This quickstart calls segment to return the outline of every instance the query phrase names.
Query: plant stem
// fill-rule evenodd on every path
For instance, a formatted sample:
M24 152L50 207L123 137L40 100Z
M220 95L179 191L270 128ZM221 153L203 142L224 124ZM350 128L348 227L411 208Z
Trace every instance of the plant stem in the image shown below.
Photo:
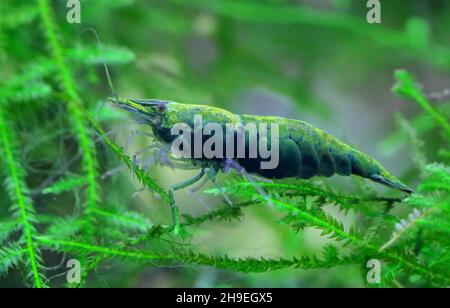
M90 209L96 207L100 198L99 188L96 179L97 174L96 165L96 158L95 145L88 132L88 124L85 118L85 113L82 101L76 89L76 85L72 74L65 60L62 47L57 36L57 28L54 20L53 13L48 0L38 0L39 8L45 31L55 61L67 95L69 116L72 123L72 128L78 139L83 155L83 169L87 174L88 186L86 212L89 216Z
M214 266L218 268L241 271L242 272L263 272L292 267L305 269L318 268L327 268L339 265L348 265L358 263L358 258L354 256L340 258L332 262L319 260L307 257L288 259L258 259L254 258L236 259L225 256L210 256L188 253L182 253L170 255L165 254L161 255L149 252L132 251L87 244L79 242L49 239L51 238L41 237L38 239L42 245L66 251L82 251L103 254L107 257L114 256L148 261L179 262L187 264L192 264L210 266ZM102 260L96 259L95 263ZM101 259L101 256L96 257Z
M423 109L433 118L437 125L441 126L446 136L446 137L450 139L450 124L444 116L433 106L430 103L425 96L421 88L417 84L415 79L408 71L404 70L397 70L395 73L395 78L397 79L397 83L393 86L393 91L402 96L414 101Z
M396 264L400 264L404 267L425 277L432 277L442 282L450 283L450 279L438 273L431 272L429 269L417 263L412 262L393 252L385 251L379 251L379 248L375 245L366 242L356 236L349 233L340 228L329 223L305 211L303 211L292 205L273 199L269 199L273 204L281 207L289 211L314 225L319 227L319 228L327 230L336 234L341 238L347 239L350 242L358 247L365 248L372 254L375 256L377 255L389 262Z
M407 225L393 235L388 242L387 242L379 249L380 253L384 251L393 245L408 231L415 226L417 219L421 218L423 219L424 218L431 213L433 209L429 209L423 212L422 212L420 216L416 218L412 221L409 221Z
M92 118L88 117L89 121L93 127L101 137L106 144L122 159L129 169L133 170L138 180L143 184L150 190L159 194L164 201L168 202L170 201L168 193L156 183L156 181L146 174L144 170L142 170L139 166L135 165L131 159L125 154L121 147L116 144L110 139L107 136L102 129Z
M33 239L33 234L28 215L28 211L32 209L32 205L26 196L24 190L24 179L22 179L17 168L20 168L15 160L13 152L13 143L8 132L11 128L7 127L7 124L5 120L4 112L0 107L0 132L1 144L8 174L11 179L14 186L14 192L20 212L20 220L23 226L23 231L28 255L32 273L33 275L34 286L41 289L42 285L38 268L37 257L36 259L37 254Z

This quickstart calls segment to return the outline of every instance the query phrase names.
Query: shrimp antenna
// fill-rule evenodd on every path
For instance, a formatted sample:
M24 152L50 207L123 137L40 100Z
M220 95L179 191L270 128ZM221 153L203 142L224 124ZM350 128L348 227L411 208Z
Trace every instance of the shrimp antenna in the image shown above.
M116 91L115 90L110 73L109 68L104 58L103 59L102 44L100 38L97 32L94 28L90 27L86 28L84 28L79 35L81 36L84 32L91 31L94 35L96 39L97 43L98 50L101 56L101 60L104 67L106 77L107 77L108 84L117 103L119 101L118 96ZM109 100L105 100L100 107L97 114L97 118L98 120L99 116L101 110L108 101Z

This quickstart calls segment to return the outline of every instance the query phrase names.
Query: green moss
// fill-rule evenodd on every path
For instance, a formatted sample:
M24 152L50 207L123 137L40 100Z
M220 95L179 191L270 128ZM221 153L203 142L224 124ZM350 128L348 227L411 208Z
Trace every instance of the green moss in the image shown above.
M82 1L82 25L66 23L64 6L58 1L1 0L0 5L0 243L0 287L95 287L160 286L164 282L171 286L290 287L356 286L379 287L447 287L450 282L450 122L449 93L444 88L450 66L448 39L450 3L443 1L383 1L382 23L374 26L365 22L366 6L362 3L317 8L281 0L251 0ZM180 236L174 236L170 216L168 187L192 175L180 170L192 165L154 166L156 162L166 162L159 148L147 148L156 143L147 126L137 126L123 113L114 117L105 101L111 94L101 64L108 64L114 86L122 97L157 97L186 104L170 103L161 126L167 130L176 123L190 120L198 113L209 122L232 123L258 121L279 123L287 151L283 157L282 179L268 181L231 172L218 175L217 182L190 195L188 188L175 196L182 216ZM403 181L418 190L407 197L401 192L376 186L355 176L326 178L334 172L345 176L353 172L398 187L404 185L386 170L390 170ZM63 276L69 259L81 261L81 283L69 284ZM301 176L310 180L284 177L297 172L300 144L312 163L310 170ZM374 284L367 282L368 259L381 261L381 283ZM100 44L85 30L89 25L100 35ZM413 7L424 8L419 17ZM387 134L382 148L377 146ZM395 82L392 94L387 90ZM371 157L377 157L387 168Z

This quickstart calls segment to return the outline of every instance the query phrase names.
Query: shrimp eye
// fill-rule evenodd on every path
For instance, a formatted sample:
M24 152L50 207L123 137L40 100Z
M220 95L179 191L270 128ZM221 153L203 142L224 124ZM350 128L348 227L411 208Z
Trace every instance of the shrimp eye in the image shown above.
M165 113L167 110L167 105L165 104L158 104L157 107L157 112L160 113Z

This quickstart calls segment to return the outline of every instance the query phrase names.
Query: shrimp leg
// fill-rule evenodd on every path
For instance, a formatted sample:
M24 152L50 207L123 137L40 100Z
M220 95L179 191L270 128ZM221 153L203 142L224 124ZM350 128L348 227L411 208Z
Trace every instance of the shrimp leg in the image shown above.
M179 210L175 203L175 200L173 195L174 191L182 189L192 185L196 183L202 179L206 172L202 169L199 174L198 174L190 179L184 181L177 184L171 186L169 190L170 205L172 216L172 218L174 226L173 231L175 235L178 235L180 231L180 223Z

